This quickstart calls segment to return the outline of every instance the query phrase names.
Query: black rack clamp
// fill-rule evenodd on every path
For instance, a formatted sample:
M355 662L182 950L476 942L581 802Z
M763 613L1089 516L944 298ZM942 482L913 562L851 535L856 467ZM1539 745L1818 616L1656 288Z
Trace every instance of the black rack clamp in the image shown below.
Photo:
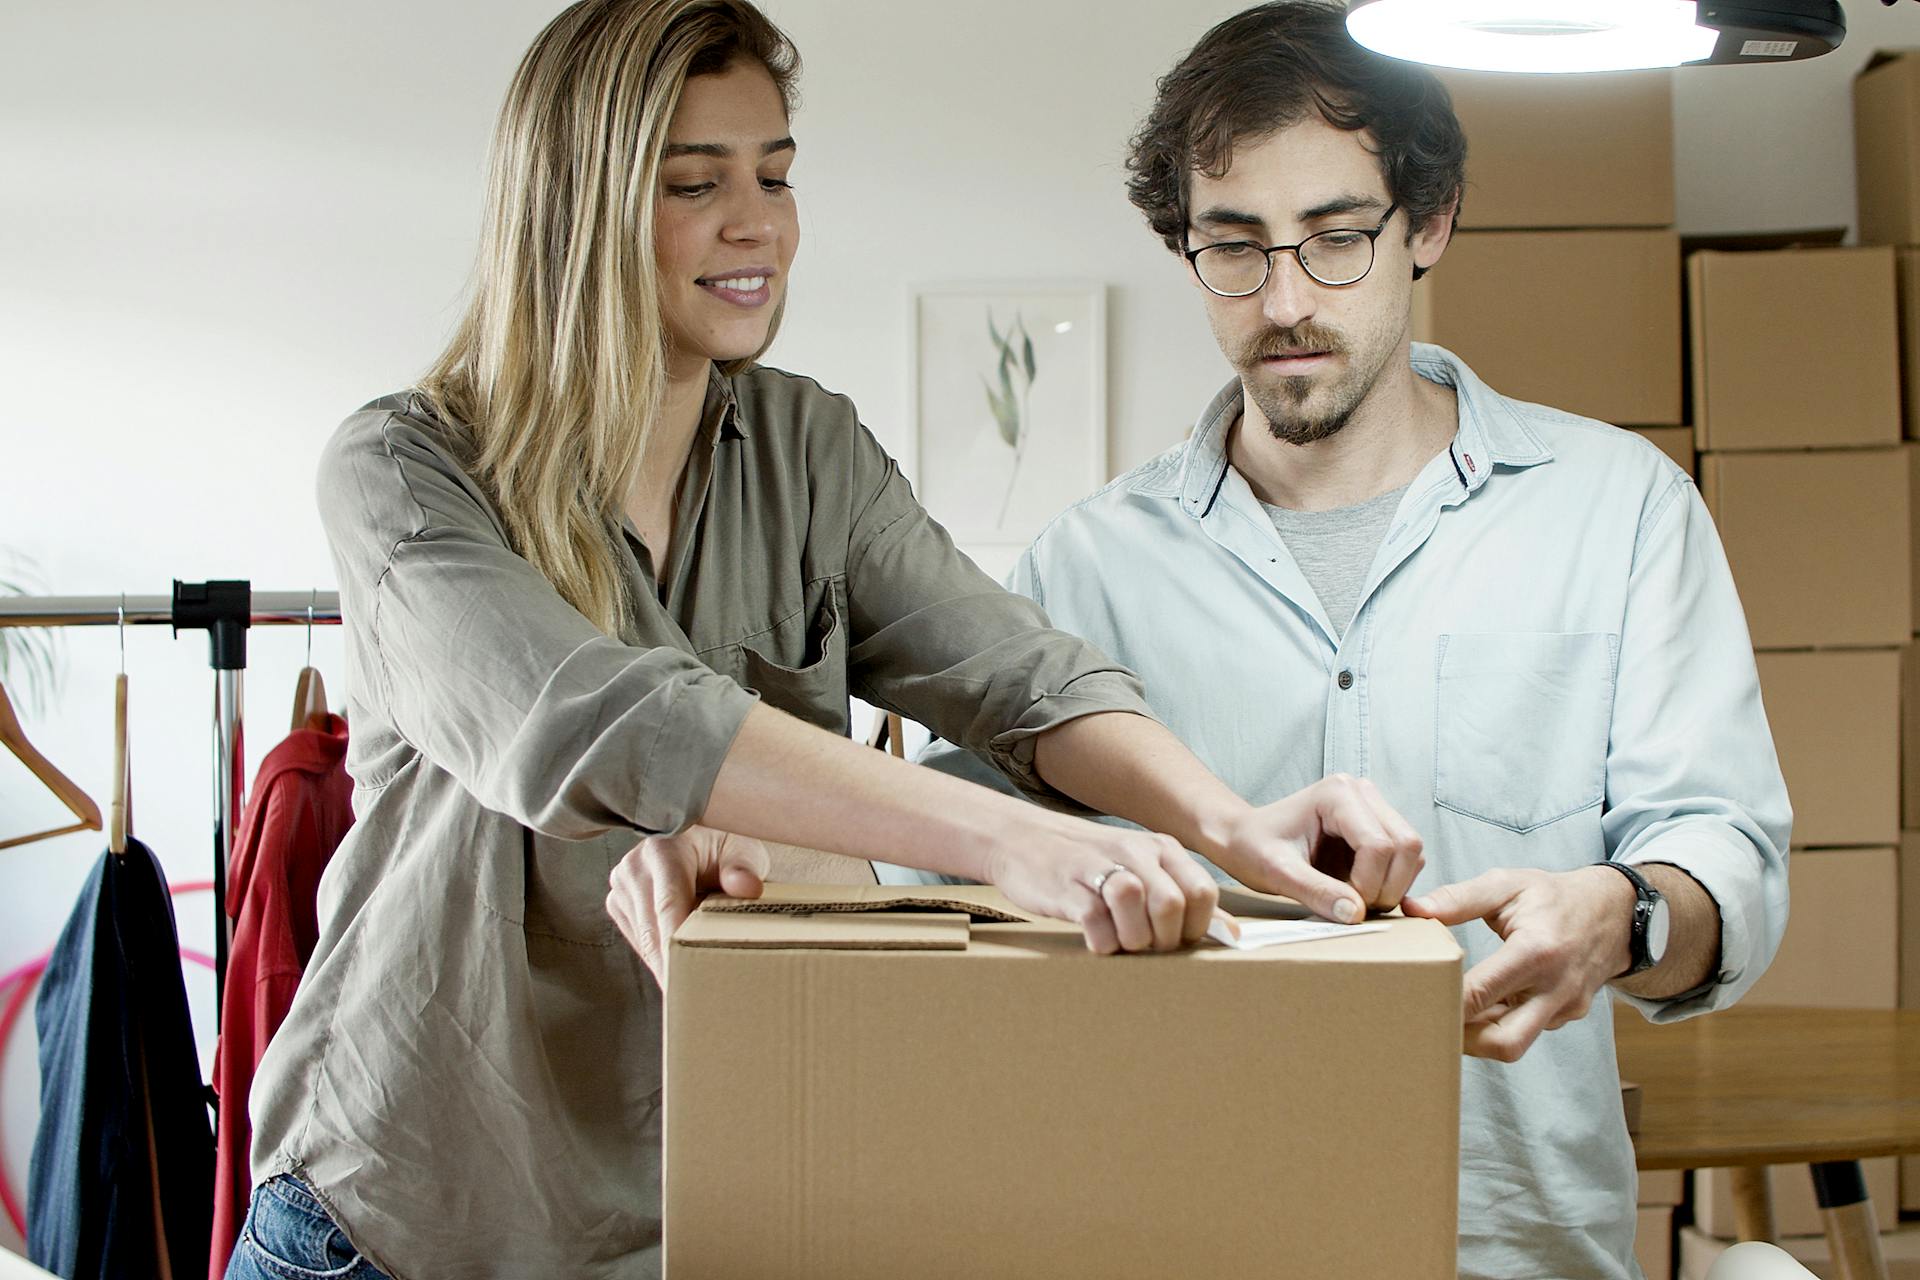
M174 635L183 629L203 629L209 631L212 669L229 671L244 670L247 664L246 638L252 615L250 582L245 580L217 580L191 584L174 579L172 613Z

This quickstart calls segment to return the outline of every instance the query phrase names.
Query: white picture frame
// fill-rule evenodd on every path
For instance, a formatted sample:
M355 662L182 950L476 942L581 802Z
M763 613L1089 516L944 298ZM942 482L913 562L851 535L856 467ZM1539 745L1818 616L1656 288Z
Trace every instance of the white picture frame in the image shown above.
M987 282L915 284L909 291L911 350L908 403L912 422L909 469L922 504L983 567L998 575L1055 515L1108 481L1108 451L1105 287L1097 282Z

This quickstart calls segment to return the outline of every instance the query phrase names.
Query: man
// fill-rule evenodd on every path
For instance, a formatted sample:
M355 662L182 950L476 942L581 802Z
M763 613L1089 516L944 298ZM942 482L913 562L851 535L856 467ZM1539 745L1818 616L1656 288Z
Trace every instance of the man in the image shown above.
M1269 3L1221 23L1166 77L1130 156L1130 194L1186 270L1236 376L1203 412L1188 440L1063 514L1030 547L1012 577L1053 619L1143 675L1154 711L1232 787L1258 802L1336 773L1370 780L1425 838L1427 863L1408 898L1389 868L1357 860L1349 880L1365 899L1451 924L1466 952L1460 1252L1462 1276L1634 1277L1634 1168L1619 1100L1607 991L1666 1021L1728 1006L1770 962L1786 921L1789 806L1763 713L1747 631L1718 539L1690 479L1649 444L1620 429L1500 396L1447 351L1408 342L1413 281L1442 260L1459 210L1466 145L1444 89L1427 72L1367 55L1348 39L1337 3ZM968 773L970 758L936 746L931 763Z

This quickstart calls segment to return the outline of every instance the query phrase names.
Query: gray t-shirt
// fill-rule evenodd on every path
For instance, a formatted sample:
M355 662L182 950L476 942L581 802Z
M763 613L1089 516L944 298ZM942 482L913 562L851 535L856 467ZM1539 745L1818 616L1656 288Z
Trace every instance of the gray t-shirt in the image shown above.
M1309 512L1262 504L1325 610L1337 636L1343 634L1355 614L1366 576L1407 487L1403 486L1358 504L1324 511Z

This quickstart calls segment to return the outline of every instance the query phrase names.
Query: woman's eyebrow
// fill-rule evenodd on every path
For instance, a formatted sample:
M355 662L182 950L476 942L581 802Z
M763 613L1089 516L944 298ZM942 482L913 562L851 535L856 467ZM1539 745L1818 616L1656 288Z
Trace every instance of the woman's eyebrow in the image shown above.
M669 143L663 154L663 159L671 159L683 156L695 155L723 159L732 158L735 153L733 147L720 143ZM797 150L797 145L791 135L761 144L760 153L763 158L783 151Z

